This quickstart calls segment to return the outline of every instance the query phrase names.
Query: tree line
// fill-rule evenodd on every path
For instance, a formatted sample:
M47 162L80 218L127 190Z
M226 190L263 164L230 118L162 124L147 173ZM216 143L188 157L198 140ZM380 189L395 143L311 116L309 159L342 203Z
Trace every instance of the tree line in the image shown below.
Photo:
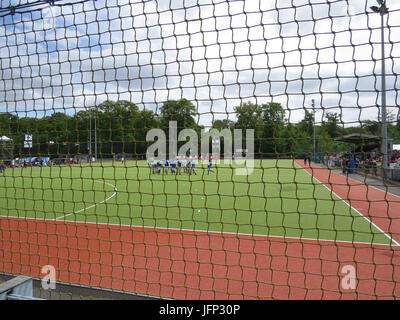
M131 154L135 157L144 157L148 146L154 142L146 142L146 134L150 129L159 128L165 131L168 136L169 121L176 121L178 129L191 128L200 133L205 127L196 123L197 110L193 103L185 99L165 101L157 114L150 110L140 110L136 104L128 101L106 101L85 110L79 111L72 115L58 112L42 117L23 117L10 113L0 113L0 136L11 137L14 148L14 157L30 156L57 157L89 154L89 142L92 141L92 154L94 150L94 137L96 132L98 158L110 158L117 154ZM277 103L256 104L248 102L234 108L236 120L225 119L221 120L213 119L209 126L221 130L227 128L231 130L238 129L254 129L254 147L255 157L270 158L287 158L298 157L313 151L314 131L317 151L319 154L334 153L349 149L349 145L334 139L352 133L364 133L380 136L381 124L377 121L369 120L360 122L353 126L345 127L340 114L327 112L322 122L314 126L314 113L306 109L304 118L297 123L290 123L285 116L285 111L281 104ZM391 114L388 125L388 135L395 143L400 141L400 124ZM25 134L31 134L33 138L31 147L24 147ZM223 152L223 138L220 145Z

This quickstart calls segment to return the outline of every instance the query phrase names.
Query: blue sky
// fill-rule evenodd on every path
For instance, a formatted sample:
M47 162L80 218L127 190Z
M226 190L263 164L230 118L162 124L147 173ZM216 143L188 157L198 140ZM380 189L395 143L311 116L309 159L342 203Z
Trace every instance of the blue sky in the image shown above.
M79 1L69 0L60 2L77 4L50 7L46 5L34 12L20 12L0 18L0 111L17 112L31 116L47 115L53 112L65 112L70 114L108 99L127 99L141 107L158 111L163 102L169 99L187 98L197 106L199 124L209 125L212 119L234 118L233 107L248 101L258 103L279 102L286 108L288 121L296 122L302 119L305 107L310 110L312 98L319 109L316 119L320 122L326 112L337 112L346 124L357 124L360 120L377 119L380 105L380 18L379 14L365 13L376 1L340 0L255 0L235 1L213 0L175 0L167 1L115 0ZM387 103L396 116L399 109L400 37L400 3L395 0L386 0L391 13L387 17L386 42ZM22 0L2 0L2 7L30 2Z

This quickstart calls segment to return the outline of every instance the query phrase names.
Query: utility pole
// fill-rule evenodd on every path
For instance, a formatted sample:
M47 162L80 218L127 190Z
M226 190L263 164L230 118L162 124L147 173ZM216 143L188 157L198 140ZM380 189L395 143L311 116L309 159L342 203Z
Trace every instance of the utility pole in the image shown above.
M315 119L315 101L314 99L310 100L312 101L313 115L313 158L315 163L317 162L316 155L316 136Z
M90 162L92 162L93 155L92 150L92 108L90 108L89 111L89 122L90 120L89 138L90 142L89 143L89 148ZM95 162L97 162L97 123L96 116L94 116L94 141L95 145L94 147L95 151L94 154Z
M95 129L95 162L97 162L97 120L95 115L94 119Z
M89 110L89 124L90 122L89 128L90 126L89 131L89 163L93 162L92 161L92 123L91 110Z
M382 115L382 128L381 135L382 133L381 151L383 155L383 162L382 166L383 172L383 177L385 180L387 175L388 159L387 134L387 128L386 97L386 90L385 67L385 61L384 38L384 15L388 14L389 10L386 6L385 1L381 0L377 0L380 7L375 6L369 7L376 13L380 13L381 17L381 83L382 89L381 87Z

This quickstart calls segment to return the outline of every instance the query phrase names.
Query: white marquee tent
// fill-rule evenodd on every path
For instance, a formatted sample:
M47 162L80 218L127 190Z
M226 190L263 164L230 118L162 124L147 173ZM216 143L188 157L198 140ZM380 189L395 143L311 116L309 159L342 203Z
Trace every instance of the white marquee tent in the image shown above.
M1 136L0 139L0 141L7 141L5 142L9 141L12 141L12 139L6 136Z

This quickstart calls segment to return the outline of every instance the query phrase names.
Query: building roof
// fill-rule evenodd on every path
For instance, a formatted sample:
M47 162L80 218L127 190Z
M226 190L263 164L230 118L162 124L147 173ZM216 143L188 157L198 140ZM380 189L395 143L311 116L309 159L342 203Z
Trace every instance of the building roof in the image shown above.
M340 141L348 143L359 144L374 143L381 142L381 138L379 136L364 134L358 133L355 133L344 136L335 139L336 141Z

